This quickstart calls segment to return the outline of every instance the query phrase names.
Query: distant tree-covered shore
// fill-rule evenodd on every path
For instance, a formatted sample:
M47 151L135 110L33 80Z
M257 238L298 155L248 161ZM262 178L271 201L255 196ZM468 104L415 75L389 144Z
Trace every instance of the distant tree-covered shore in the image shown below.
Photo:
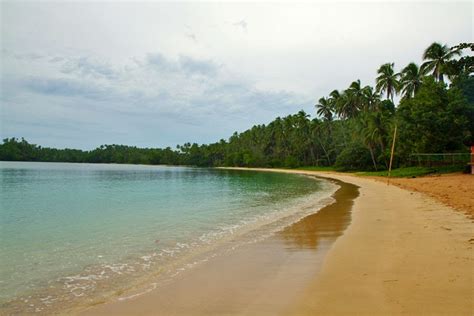
M359 80L352 82L347 89L330 91L328 96L319 98L315 106L317 116L313 118L303 111L282 118L278 117L266 125L257 125L241 133L235 133L227 140L202 145L186 143L173 148L142 148L120 145L103 145L90 151L48 148L28 143L25 139L6 138L0 146L0 161L15 161L74 162L185 165L213 167L219 166L274 167L332 166L342 170L378 170L387 168L390 156L390 149L395 125L399 131L395 151L395 166L408 165L410 154L425 153L467 152L474 135L474 68L474 43L464 43L451 47L434 42L423 53L423 64L411 63L396 73L394 62L383 64L377 71L376 86L363 85ZM395 95L400 95L400 104L394 105ZM464 51L472 55L463 55Z

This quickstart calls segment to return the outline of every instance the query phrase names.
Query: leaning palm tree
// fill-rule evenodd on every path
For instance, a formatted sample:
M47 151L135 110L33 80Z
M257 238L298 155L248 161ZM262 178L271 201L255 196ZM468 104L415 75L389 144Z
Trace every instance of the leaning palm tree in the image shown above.
M377 72L378 76L376 79L376 88L377 92L381 93L385 92L387 96L387 99L389 99L393 102L394 95L398 92L399 82L398 80L399 74L394 72L394 63L388 63L381 65Z
M427 74L431 72L435 79L440 82L444 82L445 67L446 63L452 59L452 58L461 54L461 50L451 50L447 45L443 45L439 43L435 42L430 45L425 51L423 55L423 60L427 60L421 65L422 74Z
M403 98L410 98L415 96L419 89L422 83L422 78L423 76L419 68L416 64L412 62L404 68L401 72L400 86L400 90L403 94Z
M314 105L317 109L317 114L324 118L325 121L332 121L333 117L333 109L332 104L329 99L323 97L318 100L318 104Z

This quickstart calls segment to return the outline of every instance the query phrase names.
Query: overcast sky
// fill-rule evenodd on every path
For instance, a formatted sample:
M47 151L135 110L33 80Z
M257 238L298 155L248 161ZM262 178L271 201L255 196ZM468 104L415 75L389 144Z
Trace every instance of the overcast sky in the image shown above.
M242 131L256 124L268 123L276 117L291 114L303 109L313 116L315 100L335 89L344 89L354 80L359 79L365 84L374 84L376 69L384 62L394 62L398 70L412 61L420 63L423 50L435 40L450 45L473 41L473 2L425 2L414 4L408 2L282 3L232 3L89 2L1 1L1 137L25 137L28 141L45 146L91 149L101 144L122 144L151 147L173 146L187 142L209 143L228 138L235 131Z

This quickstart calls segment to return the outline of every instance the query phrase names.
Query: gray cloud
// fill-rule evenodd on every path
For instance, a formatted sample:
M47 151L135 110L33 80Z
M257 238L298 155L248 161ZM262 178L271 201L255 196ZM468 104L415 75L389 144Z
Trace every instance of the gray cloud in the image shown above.
M149 53L146 59L146 63L154 68L154 69L164 71L171 72L175 72L179 71L179 65L178 63L167 58L163 55L160 53Z
M66 74L70 74L74 73L80 76L90 76L98 78L104 78L111 79L117 76L116 72L109 64L101 62L93 61L87 57L80 57L78 58L72 58L63 64L61 68L61 72ZM56 57L56 62L62 61L61 58Z
M32 52L32 53L14 54L15 58L21 60L33 60L33 61L41 59L44 57L43 55L38 53Z
M247 28L248 24L245 19L243 19L237 22L233 23L233 25L241 28L245 33L247 32Z
M198 42L197 37L194 33L189 33L185 34L186 37L192 40L196 43Z
M21 84L27 89L33 92L46 95L76 97L80 97L98 100L102 100L107 99L110 95L111 90L88 82L87 82L64 78L53 78L31 77L21 79Z
M211 60L202 60L198 59L185 55L180 55L177 60L173 60L164 56L163 54L159 53L151 53L153 54L148 54L146 59L147 63L157 70L163 71L171 73L180 73L190 75L195 75L212 76L216 75L218 70L221 67Z
M68 98L68 103L82 103L80 107L100 111L138 116L156 116L183 124L196 126L207 120L214 120L219 116L230 119L245 118L251 107L255 118L268 116L270 112L279 111L285 113L304 103L303 98L295 94L279 91L275 92L261 91L255 88L250 82L230 77L226 71L226 67L211 60L204 60L182 55L175 59L170 58L160 53L149 53L142 59L136 59L132 64L112 66L92 61L97 60L94 56L71 58L58 58L59 68L51 77L26 76L16 80L5 78L5 82L19 95L23 91L49 97ZM40 102L41 98L37 98L36 102Z
M55 63L59 62L64 61L64 57L56 56L57 57L50 58L49 61L51 63Z
M179 64L181 69L185 72L190 75L197 74L207 76L212 76L216 75L219 68L219 66L213 62L209 60L201 60L189 57L190 56L180 55L179 59Z

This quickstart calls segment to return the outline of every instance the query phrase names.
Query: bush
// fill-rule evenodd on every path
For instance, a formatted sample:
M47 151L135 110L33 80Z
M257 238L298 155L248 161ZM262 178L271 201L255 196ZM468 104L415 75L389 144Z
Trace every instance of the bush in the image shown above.
M359 144L353 143L344 149L338 156L336 160L335 165L336 169L340 171L367 170L372 170L373 166L369 150L365 147Z

